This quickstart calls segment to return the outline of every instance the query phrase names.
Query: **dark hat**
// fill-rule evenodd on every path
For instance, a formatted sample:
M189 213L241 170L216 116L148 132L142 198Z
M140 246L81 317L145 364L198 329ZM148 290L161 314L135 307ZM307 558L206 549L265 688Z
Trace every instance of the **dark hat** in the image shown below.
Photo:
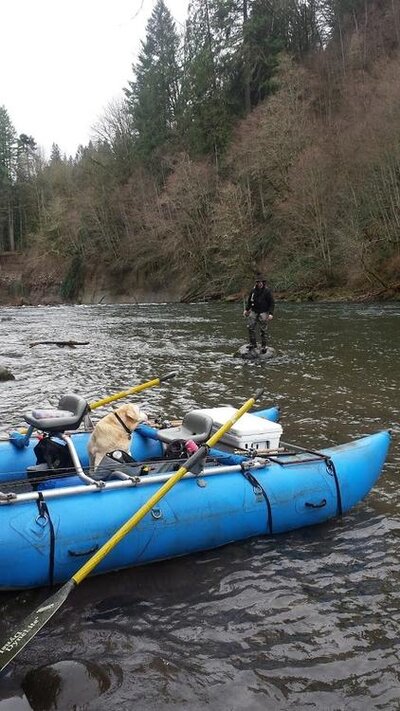
M267 280L265 276L261 274L257 274L255 278L255 281L258 282L266 282Z

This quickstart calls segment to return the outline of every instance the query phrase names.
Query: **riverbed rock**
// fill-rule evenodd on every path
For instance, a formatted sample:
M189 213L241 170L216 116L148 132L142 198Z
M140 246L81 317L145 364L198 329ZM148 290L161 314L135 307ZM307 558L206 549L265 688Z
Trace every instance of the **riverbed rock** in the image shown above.
M0 367L0 382L10 381L11 380L15 380L15 376L11 373L11 371L4 367Z
M262 347L258 346L254 349L249 350L247 344L240 346L240 348L235 352L234 356L248 361L255 362L261 362L266 361L272 358L276 355L275 349L271 347L267 347L265 354L261 352L261 348Z

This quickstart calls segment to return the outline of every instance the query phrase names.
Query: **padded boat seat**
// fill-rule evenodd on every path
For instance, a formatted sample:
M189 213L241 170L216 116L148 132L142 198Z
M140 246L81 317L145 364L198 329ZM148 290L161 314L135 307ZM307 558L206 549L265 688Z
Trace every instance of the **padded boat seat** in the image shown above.
M24 414L24 418L27 423L40 430L46 432L57 432L61 433L67 430L74 430L79 427L83 418L89 409L88 403L84 399L77 395L71 394L62 397L59 401L58 408L53 411L35 409Z
M158 430L158 437L162 442L169 443L178 440L192 440L197 443L203 443L208 439L211 433L213 423L213 419L209 415L205 415L196 411L193 411L185 415L181 425L177 427Z

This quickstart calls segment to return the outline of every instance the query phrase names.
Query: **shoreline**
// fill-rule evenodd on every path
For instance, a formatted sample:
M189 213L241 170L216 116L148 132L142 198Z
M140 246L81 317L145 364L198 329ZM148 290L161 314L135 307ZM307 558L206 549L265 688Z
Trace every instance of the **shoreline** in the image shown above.
M236 294L203 299L199 298L187 301L169 293L155 293L151 291L146 294L142 292L134 294L122 294L114 295L109 293L100 295L94 295L89 299L68 300L60 298L35 295L35 298L15 297L10 299L0 298L0 308L28 306L32 307L43 306L83 305L87 306L127 304L149 304L218 303L236 303L243 300L243 294ZM341 290L330 290L314 292L312 290L298 291L292 293L285 291L274 291L275 301L285 303L384 303L400 301L400 287L376 292L352 292Z

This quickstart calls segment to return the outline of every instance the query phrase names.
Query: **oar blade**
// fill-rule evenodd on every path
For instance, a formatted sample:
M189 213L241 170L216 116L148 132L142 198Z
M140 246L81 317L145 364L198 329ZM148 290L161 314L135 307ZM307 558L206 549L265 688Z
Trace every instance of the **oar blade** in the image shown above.
M52 596L48 599L32 613L23 620L19 626L7 640L0 640L0 671L2 671L22 650L31 640L47 623L63 604L72 590L75 586L75 582L71 579L65 584Z

